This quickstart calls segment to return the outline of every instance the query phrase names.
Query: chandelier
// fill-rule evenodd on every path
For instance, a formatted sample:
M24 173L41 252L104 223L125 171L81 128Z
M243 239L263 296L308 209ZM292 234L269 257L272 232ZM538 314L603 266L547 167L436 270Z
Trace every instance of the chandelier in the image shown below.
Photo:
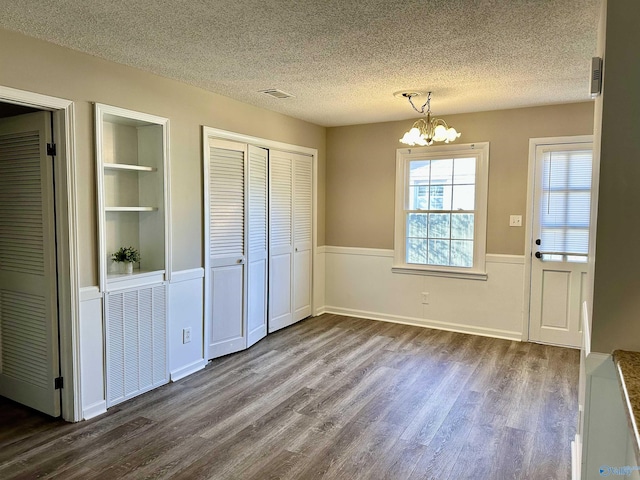
M448 143L453 141L460 137L461 133L457 132L454 127L449 127L443 119L431 118L430 102L431 98L431 92L428 92L427 101L418 109L414 104L412 98L420 95L419 93L403 92L398 95L407 98L409 102L415 111L426 116L416 121L410 130L409 129L399 141L405 144L412 146L418 145L423 146L432 145L434 141ZM427 108L426 114L425 107Z

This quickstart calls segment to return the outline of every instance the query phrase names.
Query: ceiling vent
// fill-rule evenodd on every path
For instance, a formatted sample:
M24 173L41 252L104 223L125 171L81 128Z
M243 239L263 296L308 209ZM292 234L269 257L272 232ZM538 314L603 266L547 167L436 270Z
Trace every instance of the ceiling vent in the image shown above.
M282 99L289 98L293 97L293 95L277 89L269 89L265 90L259 91L259 93L263 93L267 95L271 96L275 98Z

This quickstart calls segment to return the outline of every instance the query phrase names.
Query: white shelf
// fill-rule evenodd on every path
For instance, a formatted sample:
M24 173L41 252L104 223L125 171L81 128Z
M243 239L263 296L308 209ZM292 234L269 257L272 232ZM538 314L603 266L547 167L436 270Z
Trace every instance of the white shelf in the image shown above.
M128 164L114 163L104 163L103 166L105 170L124 170L129 171L150 172L154 172L158 170L153 167L141 165Z
M105 207L105 212L149 212L156 211L159 209L156 207L150 207L136 206L131 207Z

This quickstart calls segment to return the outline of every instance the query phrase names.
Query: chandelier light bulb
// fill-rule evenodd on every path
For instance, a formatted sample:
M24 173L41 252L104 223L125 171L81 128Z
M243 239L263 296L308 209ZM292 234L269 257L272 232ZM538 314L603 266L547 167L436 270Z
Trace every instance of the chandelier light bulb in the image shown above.
M409 102L415 111L426 116L421 118L415 122L410 130L405 133L403 137L399 140L402 143L412 146L418 145L423 146L432 145L434 141L448 143L454 141L462 135L458 132L453 127L449 127L443 119L431 118L430 102L431 96L431 92L428 93L427 101L422 105L421 109L416 108L411 98L419 94L402 92L402 94ZM425 106L427 110L425 113Z

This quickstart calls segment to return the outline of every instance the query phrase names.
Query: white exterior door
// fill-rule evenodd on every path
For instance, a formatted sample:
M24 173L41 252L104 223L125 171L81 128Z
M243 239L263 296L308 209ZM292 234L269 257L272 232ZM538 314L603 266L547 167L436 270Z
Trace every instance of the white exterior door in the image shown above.
M269 162L270 202L269 215L270 219L269 226L269 307L268 314L269 318L268 327L270 333L294 323L292 295L293 260L293 158L292 154L271 150Z
M252 345L267 335L267 287L268 265L267 237L268 229L268 150L249 145L248 150L249 159L248 164L248 208L247 208L249 231L247 238L248 248L247 275L248 279L247 322L248 326L247 347Z
M245 233L247 229L245 210L246 199L245 176L247 169L247 156L246 145L232 142L210 139L209 144L209 160L206 175L208 182L208 220L209 256L206 268L208 277L207 314L209 323L207 344L208 348L208 358L214 358L245 349L247 340L245 264L246 260L245 243Z
M530 341L574 347L580 347L582 340L581 308L586 294L587 257L590 222L592 154L592 143L567 143L552 145L537 145L535 153L535 177L533 203L532 233L533 239L531 263Z
M56 262L52 159L47 154L47 143L51 137L49 112L39 112L0 120L0 394L55 417L60 416L60 392L55 390L54 382L59 373L59 363Z

